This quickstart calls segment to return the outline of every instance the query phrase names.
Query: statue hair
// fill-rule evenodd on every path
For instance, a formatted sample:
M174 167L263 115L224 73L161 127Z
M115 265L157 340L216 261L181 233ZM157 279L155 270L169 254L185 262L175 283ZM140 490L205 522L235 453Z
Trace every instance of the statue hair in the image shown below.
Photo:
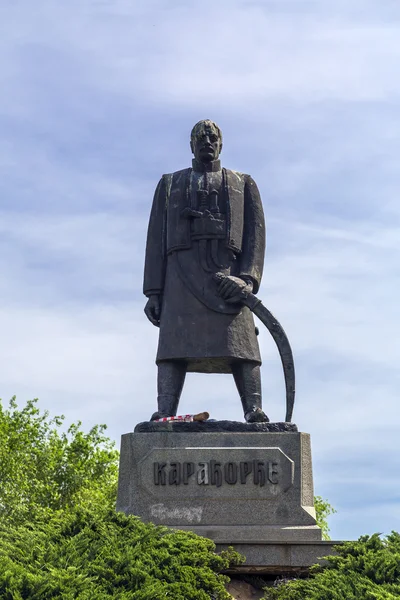
M222 143L222 133L218 125L214 122L209 119L204 119L206 120L201 120L194 125L191 132L191 144L192 144L200 132L204 129L208 127L213 128L216 130L221 141Z

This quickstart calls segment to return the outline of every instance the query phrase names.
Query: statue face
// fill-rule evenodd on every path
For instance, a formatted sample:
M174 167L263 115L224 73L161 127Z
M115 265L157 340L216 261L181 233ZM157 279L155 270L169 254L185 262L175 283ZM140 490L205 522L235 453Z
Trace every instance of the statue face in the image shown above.
M199 131L192 144L192 151L196 159L204 163L210 162L218 159L220 153L222 148L222 142L217 131L213 128L208 127Z

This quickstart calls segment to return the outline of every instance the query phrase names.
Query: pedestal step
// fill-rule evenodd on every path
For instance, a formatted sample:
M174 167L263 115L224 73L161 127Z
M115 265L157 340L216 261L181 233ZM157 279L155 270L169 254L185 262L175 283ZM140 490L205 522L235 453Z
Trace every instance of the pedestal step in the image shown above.
M311 566L316 563L323 564L323 557L330 555L334 553L333 546L343 543L338 541L311 541L309 542L278 542L256 543L235 543L234 547L236 551L245 556L246 560L244 564L227 570L226 573L230 575L239 574L253 574L266 575L280 577L290 576L292 577L307 574ZM217 551L226 550L231 544L217 544Z

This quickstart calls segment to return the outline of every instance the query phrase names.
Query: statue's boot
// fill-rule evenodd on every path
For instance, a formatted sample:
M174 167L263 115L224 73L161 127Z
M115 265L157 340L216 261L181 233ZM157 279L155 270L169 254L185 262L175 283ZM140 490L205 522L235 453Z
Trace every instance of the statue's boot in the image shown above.
M158 403L158 410L152 416L150 420L152 421L163 418L168 417L175 416L177 412L179 402L179 398L175 395L159 395L157 399Z
M269 418L264 412L261 407L261 394L249 394L251 395L242 396L241 400L243 408L245 420L249 423L262 422L269 422Z

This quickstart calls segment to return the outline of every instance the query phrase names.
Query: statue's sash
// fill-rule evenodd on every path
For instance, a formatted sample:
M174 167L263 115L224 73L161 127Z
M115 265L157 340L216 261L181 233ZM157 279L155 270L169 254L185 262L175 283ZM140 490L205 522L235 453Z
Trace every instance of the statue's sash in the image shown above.
M192 252L188 252L177 252L172 254L169 259L171 267L175 270L182 282L198 301L213 311L225 314L238 314L242 309L241 304L230 304L225 302L222 297L217 294L218 282L215 281L211 273L205 273L198 262L193 263L193 256ZM229 275L229 270L222 270L225 274Z

